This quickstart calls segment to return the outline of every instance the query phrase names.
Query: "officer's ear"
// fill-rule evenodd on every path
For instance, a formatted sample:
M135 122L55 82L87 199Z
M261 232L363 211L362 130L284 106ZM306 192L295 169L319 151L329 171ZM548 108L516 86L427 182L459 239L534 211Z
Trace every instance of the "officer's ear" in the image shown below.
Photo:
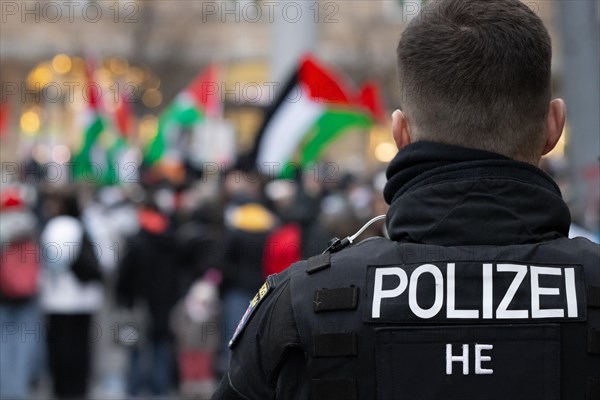
M543 152L543 156L551 151L556 145L562 134L566 118L566 107L565 102L561 99L555 99L550 102L547 120L546 141Z
M399 110L395 110L392 115L392 136L399 151L406 146L411 143L410 128L409 122L404 114Z

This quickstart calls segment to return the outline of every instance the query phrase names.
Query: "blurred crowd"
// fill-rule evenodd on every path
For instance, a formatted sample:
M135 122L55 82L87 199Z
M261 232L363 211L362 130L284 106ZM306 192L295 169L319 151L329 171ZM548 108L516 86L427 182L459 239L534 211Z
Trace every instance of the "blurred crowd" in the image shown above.
M227 345L250 302L268 275L277 273L294 262L323 252L332 238L351 235L372 218L388 211L382 195L386 179L383 171L370 176L339 172L332 163L323 163L303 172L297 170L285 179L276 179L244 168L196 170L188 167L143 170L138 181L118 186L99 186L84 182L55 185L44 178L41 168L22 168L20 174L3 174L0 195L0 329L0 399L92 398L112 399L161 397L199 399L209 398L227 367L229 354ZM544 162L543 167L556 178L568 201L570 189L560 165ZM360 237L386 236L383 220L369 227ZM598 233L590 233L573 224L571 235L598 241Z
M43 176L23 173L19 176L4 177L0 198L0 239L3 247L0 268L0 314L2 330L0 384L0 398L117 398L176 397L208 399L227 366L229 353L227 345L249 303L268 275L281 271L293 262L323 252L331 238L352 235L368 220L388 210L381 193L386 180L383 172L368 177L344 173L333 175L319 166L285 180L262 176L255 171L231 169L208 175L198 171L186 171L177 179L147 170L138 182L120 186L98 187L82 183L58 186L46 183ZM363 236L385 235L383 220L370 226Z

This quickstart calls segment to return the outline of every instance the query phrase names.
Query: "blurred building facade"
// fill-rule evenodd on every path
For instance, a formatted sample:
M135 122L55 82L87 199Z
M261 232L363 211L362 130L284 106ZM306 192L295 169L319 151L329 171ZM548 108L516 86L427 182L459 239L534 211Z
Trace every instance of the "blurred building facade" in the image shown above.
M215 62L224 67L225 79L222 95L226 102L226 116L234 122L242 151L250 146L261 119L260 109L270 102L292 64L290 60L304 51L310 51L325 63L340 71L358 85L373 78L379 84L387 109L394 110L399 102L395 66L395 49L401 32L422 4L420 0L292 1L236 0L202 1L151 1L129 0L99 1L92 0L66 1L41 0L24 2L1 1L2 19L0 41L0 66L3 103L8 103L8 122L0 152L1 160L14 160L21 156L16 151L21 129L20 122L35 89L23 84L40 63L50 63L57 54L108 60L115 57L151 77L157 83L139 88L141 99L147 90L153 90L153 101L136 103L135 112L141 132L145 116L157 115L207 64ZM523 0L545 21L553 40L553 66L555 91L561 96L564 91L565 64L561 30L559 1ZM338 145L352 152L367 149L374 154L377 145L390 139L384 129L375 129L368 138L358 136ZM260 84L261 92L248 95L247 86ZM389 147L387 153L372 157L384 162L390 155ZM558 157L563 157L564 143L556 151ZM43 109L53 105L42 104Z
M22 92L29 90L19 87L19 95L12 95L13 89L6 86L8 82L21 84L40 61L50 60L57 54L86 57L123 57L131 65L144 66L160 79L160 90L163 101L147 111L158 113L207 63L216 62L228 67L224 95L229 102L265 105L272 99L273 90L264 90L258 98L244 96L244 84L266 82L276 89L285 73L280 72L278 46L297 47L298 36L284 36L291 30L281 25L301 26L304 36L312 36L307 46L320 59L346 74L354 82L360 83L374 78L382 89L385 102L392 110L398 102L395 66L395 48L401 32L420 6L420 1L384 0L284 2L272 1L141 1L131 0L109 1L44 1L32 2L2 2L2 23L0 39L1 71L5 100L12 101L10 124L12 136L17 134ZM552 2L539 1L530 3L546 22L552 32L556 32ZM560 52L556 51L555 64L561 66ZM12 152L2 152L3 157L11 157Z

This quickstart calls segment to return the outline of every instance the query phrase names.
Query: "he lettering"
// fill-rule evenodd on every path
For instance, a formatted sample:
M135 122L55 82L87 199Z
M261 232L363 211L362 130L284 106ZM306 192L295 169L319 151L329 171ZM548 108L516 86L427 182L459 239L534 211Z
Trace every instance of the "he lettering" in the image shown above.
M373 319L381 319L381 306L407 292L407 301L401 302L402 306L408 306L412 314L421 319L429 319L439 315L444 310L446 319L519 319L578 318L578 303L574 267L543 267L504 263L500 264L485 263L481 264L481 296L469 302L478 307L458 308L456 304L456 298L462 291L456 287L459 270L454 263L447 263L445 277L441 268L433 264L424 264L419 266L411 273L400 267L386 267L376 268L372 292L373 296L371 315ZM562 308L542 308L543 301L550 296L560 296L558 303L564 303ZM558 287L547 287L542 284L541 276L556 276L563 283ZM514 301L518 291L528 289L530 294L528 304L516 305ZM433 304L426 306L419 303L419 293L433 293L434 299ZM494 295L499 301L494 310ZM500 280L506 284L494 286ZM387 279L388 284L384 290L384 283Z
M459 355L453 355L453 348L452 344L446 344L446 375L453 375L453 363L462 363L462 375L469 375L469 344L462 344L462 353ZM474 348L475 360L475 375L484 375L493 374L493 369L487 368L483 368L482 363L491 361L491 356L482 354L482 351L487 350L492 350L494 345L488 344L475 344Z

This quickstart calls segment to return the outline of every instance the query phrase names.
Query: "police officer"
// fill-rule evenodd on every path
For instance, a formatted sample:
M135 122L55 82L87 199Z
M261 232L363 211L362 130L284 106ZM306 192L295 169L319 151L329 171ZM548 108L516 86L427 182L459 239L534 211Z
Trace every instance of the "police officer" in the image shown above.
M600 399L600 247L583 238L567 239L571 217L555 182L537 167L541 156L551 151L559 140L565 121L565 103L550 98L551 43L542 21L519 0L444 0L428 3L404 31L397 50L402 110L393 113L393 135L399 151L388 167L384 196L390 207L386 221L390 239L372 238L347 246L353 237L337 243L323 254L295 264L282 273L269 278L252 301L231 342L232 358L229 370L213 398L220 399L404 399L569 400Z

